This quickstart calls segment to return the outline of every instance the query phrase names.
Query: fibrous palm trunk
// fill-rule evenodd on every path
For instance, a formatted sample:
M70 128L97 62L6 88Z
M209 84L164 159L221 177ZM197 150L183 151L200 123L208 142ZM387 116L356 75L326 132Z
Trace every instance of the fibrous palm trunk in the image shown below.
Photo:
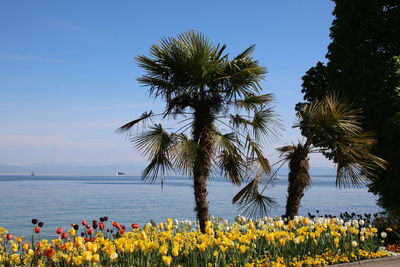
M288 187L288 194L286 206L286 212L285 217L291 219L298 214L299 209L302 197L303 197L305 188L310 185L309 167L308 150L308 146L299 144L295 148L288 156L289 160L289 164Z
M196 207L197 217L199 221L201 232L205 233L205 224L209 217L207 197L207 178L209 174L211 166L211 159L213 147L212 124L214 119L207 107L203 107L196 110L194 116L193 139L197 144L198 146L196 153L196 159L193 168L194 192Z

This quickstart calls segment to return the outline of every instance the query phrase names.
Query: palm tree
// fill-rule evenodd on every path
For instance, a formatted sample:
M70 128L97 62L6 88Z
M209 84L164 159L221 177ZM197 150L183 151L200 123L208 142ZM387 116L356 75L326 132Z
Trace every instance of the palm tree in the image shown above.
M363 131L361 124L362 118L360 109L354 109L351 104L342 99L336 94L330 93L322 99L307 104L301 107L298 113L298 122L292 127L300 127L305 140L295 145L285 146L278 149L283 157L282 163L288 162L289 167L288 182L288 195L287 199L285 217L292 218L297 215L304 192L307 187L311 186L311 179L309 173L309 159L308 157L310 153L321 153L327 158L333 161L337 165L336 182L336 186L340 188L350 186L360 186L367 178L374 179L377 170L385 168L385 161L371 153L370 150L375 141L372 133Z
M172 38L164 38L150 48L150 57L142 55L135 58L138 64L146 73L137 79L143 85L149 87L149 96L164 99L166 106L162 114L155 114L151 111L143 113L139 118L120 127L119 131L132 133L132 141L135 147L143 152L150 162L142 174L142 179L149 179L154 183L159 176L163 181L166 174L173 172L187 175L193 178L196 209L201 231L205 232L205 223L209 218L206 181L210 174L218 171L235 185L239 185L244 181L246 174L258 167L266 174L270 171L269 163L262 153L262 145L271 137L275 137L278 122L270 105L273 97L269 94L261 94L260 82L265 76L267 70L250 57L254 49L254 44L231 60L224 53L226 45L214 45L203 35L196 31L189 31ZM168 118L183 117L168 133L160 124L153 124L148 131L133 134L131 130L134 125L156 117ZM269 198L261 197L259 201L267 209L271 204Z

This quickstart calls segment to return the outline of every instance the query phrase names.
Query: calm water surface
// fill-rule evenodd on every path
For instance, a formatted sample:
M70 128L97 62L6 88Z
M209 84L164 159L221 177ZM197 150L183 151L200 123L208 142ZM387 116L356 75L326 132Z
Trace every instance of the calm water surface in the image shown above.
M55 235L55 227L61 227L68 228L71 223L78 223L83 219L90 221L107 215L110 221L117 221L128 226L133 222L143 224L153 220L159 223L169 217L180 219L195 220L192 181L184 178L169 178L161 189L160 184L150 184L143 182L137 177L92 177L84 176L80 177L60 176L0 176L0 225L16 235L22 235L29 236L32 230L31 219L36 217L45 223L41 235L46 237ZM307 190L303 198L300 214L305 215L309 212L314 213L317 209L322 214L338 214L345 211L360 213L373 213L381 210L375 205L376 197L367 192L367 188L355 189L336 189L334 177L327 177L313 176L313 183L312 188ZM217 217L221 217L231 220L240 213L235 205L231 205L231 198L240 189L221 179L213 179L208 182L210 213ZM275 182L274 187L266 191L267 195L274 198L279 204L278 209L271 212L271 216L283 215L286 199L287 179L281 178Z

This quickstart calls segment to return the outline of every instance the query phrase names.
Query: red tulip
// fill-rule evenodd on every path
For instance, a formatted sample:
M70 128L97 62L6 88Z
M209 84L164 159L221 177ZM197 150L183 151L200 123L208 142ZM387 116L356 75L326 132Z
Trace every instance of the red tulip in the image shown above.
M84 226L88 223L84 220L81 221L83 222L81 222L83 226Z
M93 229L92 228L88 228L90 229L87 229L87 233L90 235L94 234L93 233Z
M7 240L11 240L12 238L12 234L7 234L6 237Z
M89 229L90 229L91 225L90 227L90 224L86 224L86 228Z
M61 234L61 236L64 240L65 239L68 237L68 233L66 232L65 232Z
M56 252L53 248L49 248L51 249L47 249L45 252L45 255L49 258L50 258L56 254Z
M38 233L36 234L40 233L41 228L38 226L34 228L35 233Z
M119 231L119 232L121 235L125 233L125 231L126 230L122 229L120 230Z
M102 231L105 227L105 224L102 222L99 223L99 227Z
M118 230L121 230L121 228L120 224L116 223L115 226Z
M87 236L84 240L86 241L84 242L89 242L91 239L88 237Z
M133 229L135 229L140 228L138 224L132 223L131 225Z
M56 232L57 234L61 234L63 232L63 228L59 227L57 229L56 227Z

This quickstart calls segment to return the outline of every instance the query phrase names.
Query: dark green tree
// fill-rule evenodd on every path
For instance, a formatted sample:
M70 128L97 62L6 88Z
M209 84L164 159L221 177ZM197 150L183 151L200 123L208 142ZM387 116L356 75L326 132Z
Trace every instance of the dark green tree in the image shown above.
M154 181L159 177L163 178L169 172L175 172L192 177L197 216L202 233L205 229L205 223L209 218L207 195L207 179L213 171L218 171L235 185L240 185L251 171L267 174L270 170L269 163L260 150L268 138L275 136L278 122L274 119L275 115L270 105L272 98L270 94L261 94L260 82L266 74L266 69L251 57L254 47L250 47L232 59L224 52L226 46L214 45L203 35L195 31L190 31L179 35L175 38L164 38L150 48L150 57L142 55L136 58L137 63L146 73L137 80L149 89L150 96L164 100L166 105L163 113L159 114L161 118L180 118L175 127L169 126L168 131L159 124L155 124L149 127L148 131L132 133L131 128L140 123L158 116L151 111L145 113L139 118L120 127L121 132L131 132L133 145L149 158L150 163L142 174L142 178ZM260 195L256 202L266 210L272 203L270 198ZM260 179L255 179L253 184L258 185Z
M400 6L400 2L396 0L333 0L336 4L333 14L335 18L330 29L331 40L326 57L328 61L326 65L320 62L314 67L309 70L303 78L303 86L304 100L309 102L321 98L331 91L337 91L355 104L356 108L361 108L364 112L363 128L368 131L373 131L377 140L372 152L387 161L388 165L386 170L382 170L378 177L369 185L372 192L379 195L379 204L390 212L400 214L400 112ZM303 125L300 130L307 132L307 125ZM303 104L299 103L296 109L300 109Z

